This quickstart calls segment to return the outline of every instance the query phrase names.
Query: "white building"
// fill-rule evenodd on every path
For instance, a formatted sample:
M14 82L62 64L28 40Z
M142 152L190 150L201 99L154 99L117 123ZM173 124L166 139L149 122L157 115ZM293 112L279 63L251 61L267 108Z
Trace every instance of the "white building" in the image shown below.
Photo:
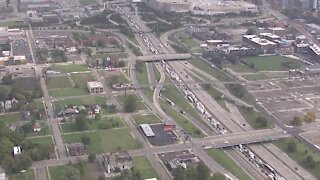
M21 154L22 153L21 148L20 146L15 146L13 149L13 155L16 156Z
M104 92L103 85L101 82L97 81L89 81L91 82L87 82L87 87L90 93L97 94L103 93Z
M140 128L143 130L144 134L148 137L154 137L155 135L149 124L140 124Z
M160 11L169 12L174 12L178 13L189 12L190 10L190 4L188 1L182 0L144 0L144 1L147 5L153 9Z
M7 5L7 1L5 0L0 0L0 9L2 7L6 7Z

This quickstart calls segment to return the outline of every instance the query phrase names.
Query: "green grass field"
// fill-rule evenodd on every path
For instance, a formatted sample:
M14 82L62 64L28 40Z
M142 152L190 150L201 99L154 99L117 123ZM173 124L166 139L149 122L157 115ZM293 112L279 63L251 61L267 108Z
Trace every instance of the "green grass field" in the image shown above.
M145 85L149 84L147 70L146 63L141 63L142 67L141 65L141 71L136 71L136 75L137 81L138 81L140 85Z
M230 78L225 74L219 70L215 68L212 67L211 64L200 59L192 59L187 61L189 62L189 63L198 68L209 74L214 77L221 81L230 81Z
M43 137L38 137L28 138L29 141L33 144L43 145L44 144L49 144L49 145L53 144L52 137L50 136L47 136Z
M59 180L61 177L64 170L66 166L67 165L62 165L60 166L55 166L49 167L49 171L50 177L51 180Z
M104 58L108 58L106 57L118 59L123 59L128 57L126 53L124 52L118 52L114 53L100 53L92 55L91 58L93 60Z
M50 77L46 79L46 82L48 90L54 89L67 88L72 88L72 86L68 77L66 76L60 76L58 77Z
M51 134L51 130L48 124L46 123L41 123L41 126L42 128L40 132L33 132L33 131L25 135L28 137L44 136L49 135Z
M118 84L123 83L121 84L129 83L128 79L123 76L125 75L119 74L112 74L114 75L107 76L105 79L106 84L111 88L113 84Z
M269 77L264 74L260 73L256 73L258 74L243 75L242 77L250 81L262 80L269 79L271 79Z
M201 119L201 117L197 112L187 101L184 97L184 95L173 85L168 85L164 86L165 90L163 92L164 95L172 101L178 106L183 109L191 115L202 123L206 125Z
M133 149L142 147L141 146L141 145L137 140L132 137L130 132L128 128L123 128L119 129L113 129L100 131L86 132L77 133L64 135L63 136L65 143L80 142L81 142L81 138L84 134L85 135L89 136L91 140L89 145L88 148L88 152L91 153L98 153L100 154L104 152L112 152L116 151Z
M200 45L200 42L199 42L192 37L190 37L184 33L180 32L176 34L175 33L175 38L182 43L183 43L189 47L196 47Z
M26 172L22 173L13 174L8 177L9 180L25 180L23 179L30 180L36 180L35 173L33 169L28 169Z
M159 81L161 76L160 73L157 69L153 63L153 69L155 77L155 78L157 81L158 83Z
M300 165L307 170L313 174L316 178L316 179L320 179L320 166L318 165L317 165L314 167L313 168L309 166L308 161L306 160L308 156L311 156L316 162L320 162L320 155L316 153L306 145L291 137L290 138L286 138L278 140L274 142L275 145L282 150L290 157ZM292 152L288 149L288 143L290 142L294 142L297 144L297 148L296 151Z
M260 71L287 71L290 69L298 69L303 63L293 59L287 57L281 56L261 56L259 57L250 57L241 59L241 61L242 61L249 65L253 64L255 68L256 69Z
M86 95L90 93L88 92L87 88L64 88L62 89L57 89L49 90L49 95L55 97L60 97L75 96Z
M13 113L8 113L1 115L0 116L0 122L7 123L11 123L18 122L22 120L22 116L20 112L15 112Z
M253 72L255 71L246 65L240 62L235 64L229 64L224 66L227 68L229 68L236 72L240 73L245 72Z
M78 72L89 71L88 67L84 65L80 64L73 64L71 65L54 65L50 67L52 69L59 72L64 73Z
M125 127L125 125L123 121L120 117L104 117L100 119L102 120L96 121L98 120L87 120L89 121L88 125L88 129L89 131L103 129L99 126L101 126L101 124L106 124L110 129L112 128ZM77 132L79 131L76 126L74 122L69 122L61 124L61 128L64 134L65 133Z
M223 167L239 179L244 179L242 180L248 179L246 180L251 179L232 159L223 151L219 149L215 149L214 148L210 149L207 149L206 151L210 157L211 157Z
M134 157L132 158L133 162L133 167L141 173L142 179L144 179L155 178L160 179L156 172L152 167L150 163L146 157L142 156L137 156L139 157Z
M177 112L169 106L166 102L162 101L160 101L160 103L161 107L166 114L167 114L175 121L189 134L193 137L204 137L204 134L196 127L185 118L178 112Z
M141 115L139 114L137 115L132 115L132 119L134 120L137 125L147 123L145 124L149 124L160 123L161 121L158 116L157 116L154 114L145 114Z
M73 80L76 86L82 87L86 87L87 86L87 82L90 81L94 81L94 78L91 73L78 73L76 74L72 74L71 77Z
M106 103L106 97L94 96L88 96L90 97L76 98L71 98L58 101L54 101L53 103L56 108L65 106L66 105L72 105L76 106L85 105L94 105L99 104L97 105L102 105Z
M134 100L135 98L137 102L137 106L136 111L143 110L147 110L147 108L145 104L143 102L137 95L133 94L130 94L126 95L121 95L116 97L118 101L121 105L123 107L125 99L129 97L129 96L134 97Z

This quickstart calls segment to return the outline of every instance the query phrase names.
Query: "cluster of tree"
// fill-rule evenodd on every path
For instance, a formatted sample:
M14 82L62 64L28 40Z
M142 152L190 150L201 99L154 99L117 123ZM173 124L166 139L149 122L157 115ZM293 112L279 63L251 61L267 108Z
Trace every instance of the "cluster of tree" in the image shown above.
M173 173L174 180L201 180L226 180L226 177L223 175L219 173L216 173L212 176L210 176L210 172L203 162L199 162L197 166L189 165L186 170L181 167L177 168Z
M251 0L255 5L259 6L263 5L263 1L261 0Z
M10 43L3 43L5 44L0 44L0 50L5 51L10 51L11 50L11 46Z
M130 39L134 39L135 38L134 33L128 26L124 25L120 25L119 29L120 27L120 33L124 34L125 35Z
M315 113L314 112L310 112L310 111L308 112L302 117L295 116L292 122L293 125L296 126L301 126L304 122L307 123L311 123L315 121L316 117Z
M240 99L245 97L248 94L246 88L240 84L229 84L227 87L231 93L237 97L241 98Z
M157 36L159 36L164 33L173 29L178 28L180 27L177 24L176 26L174 25L169 24L162 22L157 22L155 23L149 23L147 26L152 29L153 32L157 34ZM177 26L179 27L176 27Z
M104 67L115 68L121 68L125 67L125 61L121 60L107 60L107 58L102 58L102 64Z
M129 169L131 170L125 170L120 173L120 175L115 177L114 180L143 180L142 176L140 171L139 171L134 168Z
M105 11L101 13L94 16L93 16L82 18L81 23L83 25L97 25L95 24L107 25L107 27L110 23L107 17L106 19L106 17L110 12L105 10Z
M9 129L2 123L0 123L0 164L5 170L8 174L20 172L22 170L28 169L32 162L32 160L41 160L50 158L48 153L51 146L49 145L43 145L33 144L28 141L23 135L15 131ZM13 155L13 147L17 145L20 146L22 150L22 154L15 157Z
M249 28L246 33L248 35L256 35L257 33L255 29L253 28Z
M137 108L137 102L136 98L133 97L135 96L129 96L125 99L123 107L124 112L130 113L135 111Z
M117 14L112 14L110 17L111 20L117 22L119 24L125 24L126 22L127 21L123 19L120 14L116 13Z
M55 63L56 62L67 62L68 60L67 56L66 55L64 50L60 50L56 49L52 51L51 50L51 55Z
M27 91L23 91L21 87L16 83L12 80L11 75L7 75L9 76L5 76L3 80L1 81L6 82L6 85L11 85L10 89L4 86L0 86L0 101L10 100L14 98L18 100L18 103L16 103L12 104L11 112L12 111L16 111L25 110L32 111L32 112L36 110L36 108L33 103L32 105L33 98L38 98L43 96L42 91L40 85L41 84L37 84L35 88L32 92Z
M64 167L64 168L61 175L60 176L59 180L81 180L85 176L86 170L85 172L86 164L83 162L79 162L79 163L74 165L70 164Z
M181 45L174 44L170 44L171 47L178 53L185 53L189 51L184 47Z
M128 46L136 56L142 56L142 51L141 53L140 48L128 41L127 44Z
M36 51L36 56L40 62L46 62L48 57L49 53L48 49L44 48L37 48Z
M304 164L305 168L310 169L316 168L315 167L320 165L320 164L319 160L318 162L312 157L314 156L308 155L303 161L303 166ZM295 153L297 150L297 142L294 140L292 140L287 143L287 150L291 153ZM304 153L308 153L307 149Z

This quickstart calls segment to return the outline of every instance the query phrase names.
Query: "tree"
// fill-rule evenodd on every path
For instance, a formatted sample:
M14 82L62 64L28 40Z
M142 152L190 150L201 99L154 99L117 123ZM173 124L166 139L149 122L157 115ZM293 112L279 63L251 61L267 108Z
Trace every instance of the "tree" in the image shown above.
M89 162L94 162L96 159L96 154L90 153L88 157Z
M295 116L292 122L293 125L296 126L301 126L303 123L303 119L301 117Z
M79 169L75 168L77 167L72 166L68 165L70 166L66 166L63 170L63 172L60 178L60 180L81 180L81 177Z
M290 141L287 146L289 147L287 147L290 152L295 152L297 148L297 146L296 142L292 141Z
M316 165L317 164L313 157L309 155L308 155L305 161L306 161L306 165L307 164L309 168L313 169Z
M78 130L83 131L88 129L88 123L85 115L84 114L80 114L76 117L75 124Z
M255 35L256 34L256 30L252 28L249 28L246 33L248 35Z
M130 113L135 111L137 108L137 100L133 97L135 96L129 96L125 99L124 104L124 112Z
M81 138L82 143L85 145L89 145L91 141L90 137L86 135L83 135Z
M11 85L13 82L12 74L9 74L2 77L2 82L7 85Z
M316 117L315 113L313 112L308 111L304 117L304 122L309 123L311 123L315 121Z
M205 180L209 178L210 174L209 170L205 165L203 162L199 162L197 168L198 176L197 174L197 179L201 179Z
M97 121L101 120L101 115L99 114L95 114L95 120Z
M268 125L268 121L265 117L261 116L259 116L256 120L262 127L266 127Z
M185 170L181 167L177 168L174 172L173 177L174 175L174 180L185 180L186 178Z
M97 45L100 47L105 47L106 44L104 40L100 39L97 41Z
M6 87L0 86L0 100L3 101L7 99L9 94L9 91Z

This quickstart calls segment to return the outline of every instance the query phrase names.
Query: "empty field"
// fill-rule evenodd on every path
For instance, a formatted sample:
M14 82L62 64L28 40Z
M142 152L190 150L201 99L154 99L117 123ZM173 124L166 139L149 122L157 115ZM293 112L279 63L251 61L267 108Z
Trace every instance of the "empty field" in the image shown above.
M157 174L146 157L142 156L137 156L139 157L134 157L132 158L133 162L133 167L141 173L142 179L156 178L160 179L159 178Z
M80 64L73 64L71 65L54 65L50 67L52 69L59 72L64 73L78 72L89 71L88 67L84 65Z
M240 61L242 61L253 68L260 71L287 71L290 69L297 69L304 64L298 61L287 57L281 56L260 56L258 57L252 57L244 58Z
M48 90L54 89L67 88L71 88L72 86L68 77L66 76L60 76L56 77L49 77L46 79L46 83L48 88Z
M72 105L76 106L83 105L102 105L106 103L106 97L92 96L88 96L90 97L76 98L71 98L58 101L54 101L54 105L56 108L65 106L66 105Z
M57 89L49 90L49 95L55 97L60 97L75 96L86 95L90 93L88 92L87 88L64 88L62 89Z
M145 124L149 124L160 123L161 121L158 116L157 116L154 114L144 114L140 115L140 114L138 115L132 115L132 119L134 120L137 125L147 123Z
M94 81L94 78L91 73L79 73L75 74L72 74L71 76L76 86L81 87L85 87L87 86L87 82L90 81Z

